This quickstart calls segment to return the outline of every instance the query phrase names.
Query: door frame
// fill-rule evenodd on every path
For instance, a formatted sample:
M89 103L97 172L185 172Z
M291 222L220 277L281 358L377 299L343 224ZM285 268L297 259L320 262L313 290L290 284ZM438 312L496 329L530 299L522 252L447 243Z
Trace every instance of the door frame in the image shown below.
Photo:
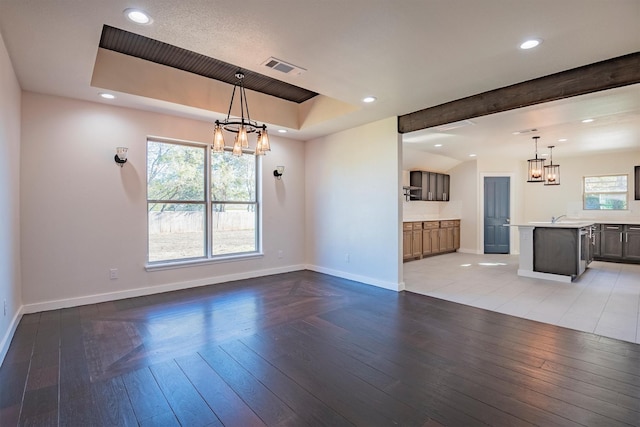
M479 207L478 212L478 219L479 229L477 247L477 254L484 254L484 202L485 198L484 185L484 179L487 177L507 177L510 179L509 192L510 203L509 204L509 215L510 219L513 219L515 206L515 196L514 185L515 173L505 172L479 172L478 189L479 198L478 203ZM509 240L509 254L517 254L519 251L515 249L517 247L515 239L517 235L513 227L510 227Z

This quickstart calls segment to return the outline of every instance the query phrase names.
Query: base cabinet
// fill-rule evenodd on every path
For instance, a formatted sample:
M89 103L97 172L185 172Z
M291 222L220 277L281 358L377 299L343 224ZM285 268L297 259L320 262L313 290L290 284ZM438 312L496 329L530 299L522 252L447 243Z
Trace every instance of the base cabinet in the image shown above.
M619 262L640 263L640 225L602 224L598 226L600 231L596 233L596 249L594 255L594 259L598 260Z
M460 246L460 220L448 220L446 221L437 221L407 222L403 223L403 260L407 260L420 259L424 257L456 251Z
M623 260L629 261L640 262L640 226L630 225L626 225L624 230L625 236L623 247Z
M413 253L412 250L412 238L413 234L412 231L404 231L403 234L403 259L408 259L412 258Z

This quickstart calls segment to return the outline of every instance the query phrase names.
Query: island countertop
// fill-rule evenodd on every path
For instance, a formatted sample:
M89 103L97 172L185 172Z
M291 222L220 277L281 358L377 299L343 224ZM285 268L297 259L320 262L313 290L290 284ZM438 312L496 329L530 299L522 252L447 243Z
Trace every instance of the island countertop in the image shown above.
M577 229L590 226L596 224L596 222L592 220L588 221L560 221L553 223L549 221L543 221L537 222L535 221L526 223L514 224L507 224L511 226L522 227L528 227L551 228L575 228Z

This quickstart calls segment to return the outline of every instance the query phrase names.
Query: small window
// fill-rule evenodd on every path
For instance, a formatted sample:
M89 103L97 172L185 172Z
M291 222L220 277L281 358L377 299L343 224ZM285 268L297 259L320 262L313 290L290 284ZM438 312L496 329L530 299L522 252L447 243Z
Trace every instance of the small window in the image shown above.
M607 175L605 176L596 176L584 177L584 210L626 210L628 207L628 175Z

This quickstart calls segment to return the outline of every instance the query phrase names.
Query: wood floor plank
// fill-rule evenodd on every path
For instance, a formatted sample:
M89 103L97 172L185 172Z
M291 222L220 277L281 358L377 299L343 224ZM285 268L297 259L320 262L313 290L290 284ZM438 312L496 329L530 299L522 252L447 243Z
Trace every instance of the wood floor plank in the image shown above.
M197 391L185 376L176 363L172 361L156 365L150 367L152 373L178 420L183 425L194 426L222 426L219 420L202 398Z
M404 369L400 369L374 356L387 354L378 352L367 354L361 351L349 352L349 347L354 343L367 347L363 340L352 336L345 336L342 343L334 339L324 342L324 345L342 348L357 358L362 357L362 361L381 370L386 372L391 376L397 377L397 382L384 388L396 395L408 391L412 394L424 395L433 400L433 396L421 390L422 381L421 377L426 374L430 382L456 384L457 388L442 386L440 392L448 395L451 399L455 395L460 407L464 405L465 409L480 403L492 407L509 408L507 412L496 412L492 409L486 409L481 412L491 419L495 421L500 420L500 424L528 424L527 419L543 420L545 425L555 425L559 426L571 424L568 420L554 416L527 404L523 404L512 397L510 393L492 393L488 401L482 391L473 395L473 400L469 401L470 390L475 387L474 382L461 381L455 378L457 370L455 366L442 366L438 364L430 367L428 362L434 357L427 352L413 360L392 356L391 358L404 364ZM322 334L299 323L292 326L312 336L322 336ZM406 375L407 372L419 372L423 375ZM399 351L406 353L407 349L397 348L392 351ZM448 373L453 370L453 374ZM437 415L433 416L438 419Z
M132 426L137 426L138 424L125 388L121 378L119 377L96 382L92 386L92 390L95 400L100 402L97 408L101 425L108 426L119 426L123 427Z
M17 404L21 404L23 400L24 396L25 387L27 380L30 362L28 360L23 362L13 363L4 363L0 368L0 387L2 392L0 394L0 409L10 408Z
M217 373L214 369L205 362L199 354L183 357L175 360L206 402L225 426L252 427L262 427L266 425Z
M146 419L138 424L141 427L181 427L181 425L175 416L173 412L162 413L151 418Z
M90 385L82 387L82 390L76 389L76 394L71 395L66 398L61 397L59 407L59 426L97 426L101 425L100 416L98 412L98 407L102 401L95 401ZM63 387L65 383L61 383L61 396Z
M303 388L239 341L234 341L221 345L221 348L232 357L248 371L250 372L273 393L277 396L310 425L323 426L353 426L353 424L325 404L311 393Z
M284 355L268 361L307 390L312 390L317 397L345 417L357 424L370 425L380 423L407 425L421 424L426 418L424 414L418 413L409 406L388 395L379 389L347 371L298 346L292 349ZM278 339L266 336L254 336L250 340L242 341L259 354L272 346L280 345ZM345 401L350 401L350 409L343 406ZM283 343L286 348L288 343Z
M154 378L151 372L148 368L145 368L127 373L122 376L123 381L133 409L139 423L143 423L157 416L172 412L171 408Z
M396 292L310 271L297 271L147 296L26 315L21 318L0 371L0 425L77 426L126 425L156 426L191 425L285 426L289 425L444 426L529 425L552 426L640 426L640 345L527 320L407 292Z
M58 386L57 384L47 387L26 391L23 400L20 423L23 424L32 424L37 420L41 420L53 418L57 421L58 405Z
M207 363L260 418L266 425L298 426L306 423L294 413L290 408L232 358L220 348L211 348L200 353L202 357Z

